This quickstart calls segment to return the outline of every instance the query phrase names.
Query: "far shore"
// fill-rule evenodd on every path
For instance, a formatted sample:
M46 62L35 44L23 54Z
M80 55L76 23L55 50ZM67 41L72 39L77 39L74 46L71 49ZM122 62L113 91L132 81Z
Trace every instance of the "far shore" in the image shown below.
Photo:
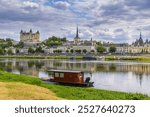
M67 59L82 60L98 60L113 61L119 61L117 60L122 61L120 60L125 61L129 61L144 62L150 62L150 56L149 54L145 55L115 55L117 54L111 55L107 55L101 54L103 55L95 55L91 56L93 55L88 56L82 55L73 56L61 55L45 56L40 55L38 56L24 55L18 56L20 55L8 55L10 56L6 55L0 55L0 58L6 58L10 59L8 58L12 59L10 58L23 59L61 59L59 60L63 59Z

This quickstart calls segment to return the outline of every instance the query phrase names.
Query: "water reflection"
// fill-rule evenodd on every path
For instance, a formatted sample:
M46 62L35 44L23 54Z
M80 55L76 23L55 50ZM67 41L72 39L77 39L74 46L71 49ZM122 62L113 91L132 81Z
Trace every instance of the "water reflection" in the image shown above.
M47 70L52 69L50 68L57 69L65 69L76 70L80 70L85 72L85 77L90 76L95 83L95 85L94 83L95 88L107 89L120 91L133 92L138 92L145 93L149 95L150 95L150 64L146 63L125 62L116 62L96 61L75 61L49 60L36 60L10 59L0 59L0 69L3 70L19 74L23 74L40 77L49 77Z

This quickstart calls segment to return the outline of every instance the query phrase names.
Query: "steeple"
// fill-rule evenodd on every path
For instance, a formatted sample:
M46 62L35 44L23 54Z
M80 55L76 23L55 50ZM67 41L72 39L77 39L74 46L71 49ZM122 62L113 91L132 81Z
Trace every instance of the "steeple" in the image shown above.
M78 26L77 24L76 33L76 37L74 38L74 42L75 44L79 44L80 40L79 33Z
M140 36L139 40L142 40L142 35L140 31Z
M140 31L140 36L138 44L139 46L143 46L144 44L142 37L142 33Z
M30 29L30 33L32 33L32 29Z
M79 35L78 32L79 34L78 30L78 26L77 24L76 34L76 38L79 38Z
M23 33L23 30L21 29L20 33Z

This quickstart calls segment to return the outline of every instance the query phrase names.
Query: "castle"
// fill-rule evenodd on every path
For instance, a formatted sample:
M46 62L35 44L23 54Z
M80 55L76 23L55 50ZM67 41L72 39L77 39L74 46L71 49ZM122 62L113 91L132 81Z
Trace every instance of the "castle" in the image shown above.
M30 43L36 43L40 42L40 34L38 30L36 33L33 33L31 29L30 30L29 32L25 32L22 30L21 29L20 36L20 40L21 42Z

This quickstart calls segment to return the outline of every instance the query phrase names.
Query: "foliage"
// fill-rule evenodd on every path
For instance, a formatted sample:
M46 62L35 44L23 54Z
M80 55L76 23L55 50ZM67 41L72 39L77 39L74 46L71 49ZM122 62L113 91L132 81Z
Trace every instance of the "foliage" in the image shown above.
M14 46L17 48L23 48L24 46L24 42L20 42L16 45Z
M116 51L116 47L114 46L110 46L109 49L110 54L111 53L115 53Z
M72 49L69 51L72 53L74 53L74 50Z
M81 53L81 50L79 49L74 51L77 53Z
M83 53L87 53L87 50L85 49L83 49Z
M49 47L54 46L58 46L63 44L63 43L67 41L67 39L65 37L63 38L53 36L51 37L50 37L43 42L45 45Z
M8 55L12 55L12 49L10 47L7 52Z
M66 53L69 53L69 50L66 50Z
M16 49L16 53L18 54L20 52L19 49Z
M102 46L98 46L97 49L98 54L99 53L103 53L106 52L106 48Z
M1 48L0 49L0 55L4 55L5 53L5 49Z
M55 50L52 52L57 53L62 53L62 50Z
M97 45L101 46L102 45L101 42L96 42Z
M44 51L41 46L40 46L36 48L35 52L38 53L44 53Z
M91 53L94 53L95 51L96 50L91 50Z
M28 53L34 54L35 53L34 49L30 47L28 50Z
M0 47L4 49L5 48L7 48L13 46L13 42L12 44L13 40L9 38L6 38L6 40L4 39L0 39Z

